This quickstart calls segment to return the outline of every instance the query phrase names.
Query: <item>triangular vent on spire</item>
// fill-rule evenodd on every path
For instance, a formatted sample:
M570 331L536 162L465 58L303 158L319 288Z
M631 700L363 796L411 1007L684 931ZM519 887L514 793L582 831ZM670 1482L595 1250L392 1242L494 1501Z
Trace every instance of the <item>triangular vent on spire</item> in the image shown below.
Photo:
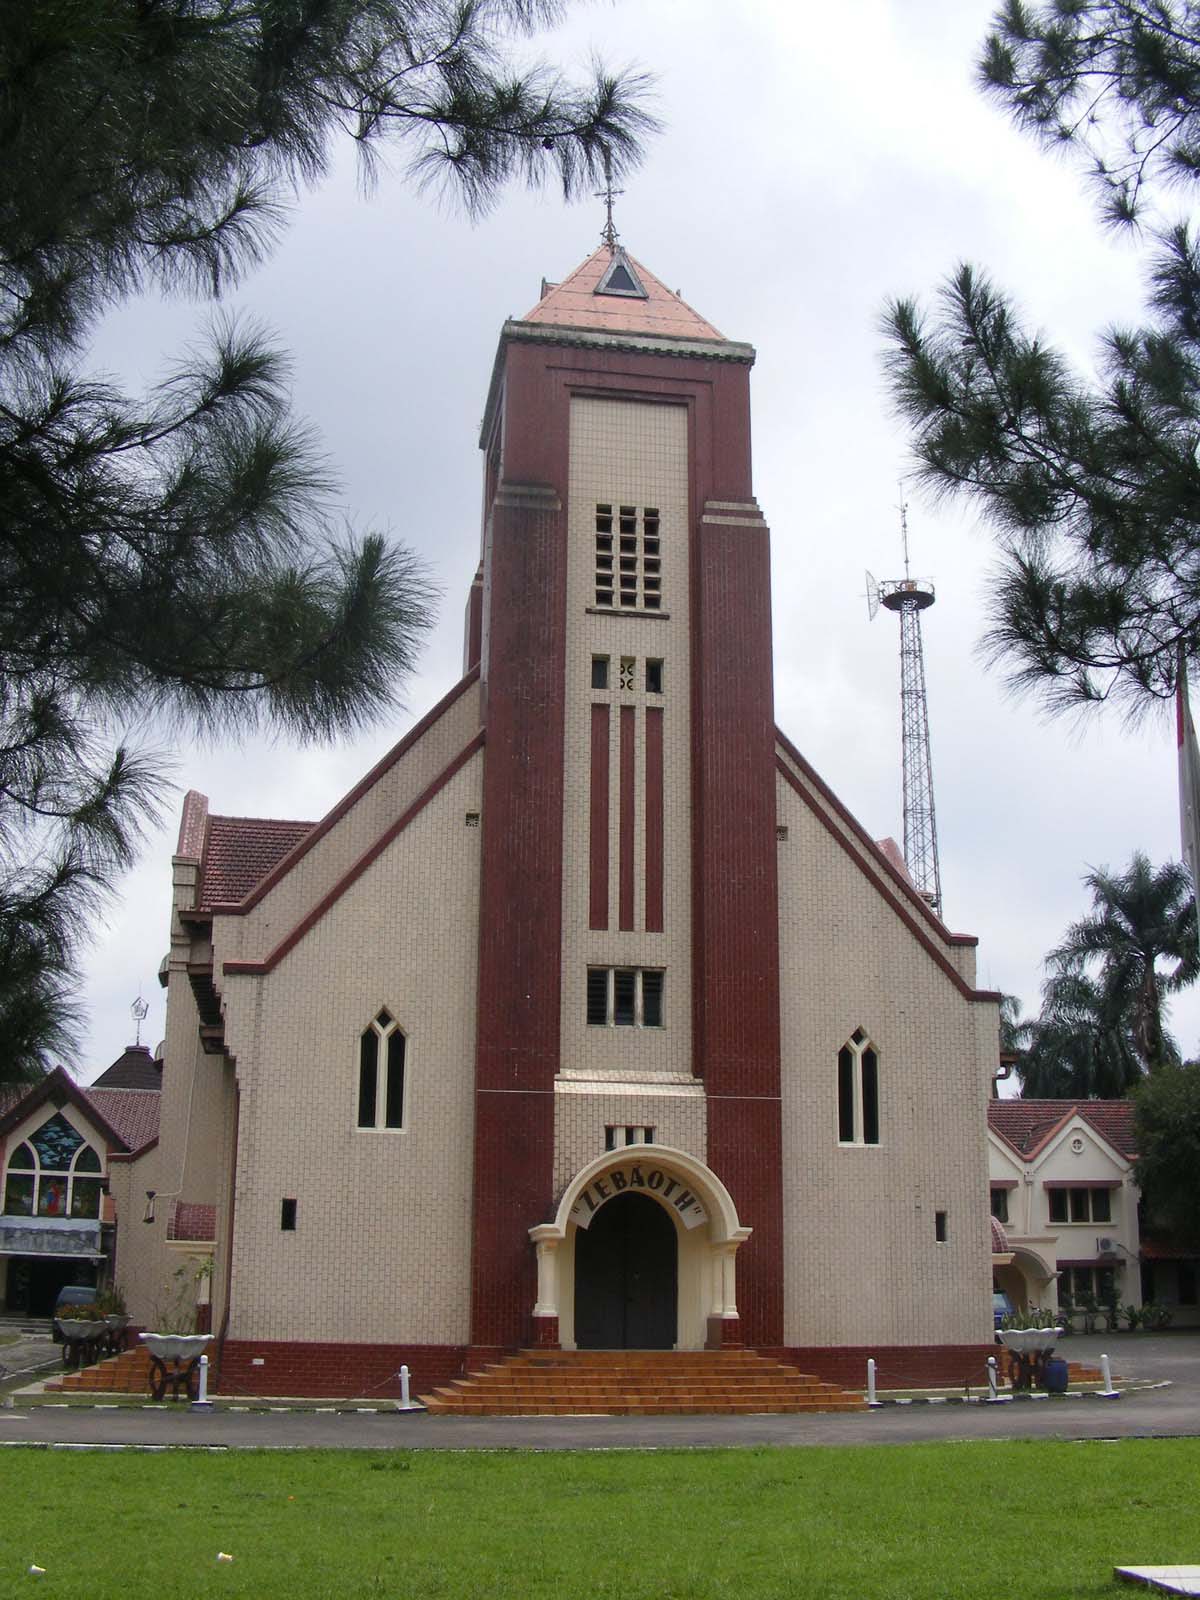
M648 299L648 292L643 286L624 251L618 246L614 251L609 265L601 277L594 291L595 295L607 295Z

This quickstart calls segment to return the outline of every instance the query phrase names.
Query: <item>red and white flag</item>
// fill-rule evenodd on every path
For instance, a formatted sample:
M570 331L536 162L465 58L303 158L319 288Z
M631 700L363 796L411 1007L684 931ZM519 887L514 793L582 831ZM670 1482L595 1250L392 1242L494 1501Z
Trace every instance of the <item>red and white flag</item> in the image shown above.
M1186 666L1181 654L1177 678L1176 706L1182 854L1192 879L1194 894L1200 889L1200 753L1190 711Z

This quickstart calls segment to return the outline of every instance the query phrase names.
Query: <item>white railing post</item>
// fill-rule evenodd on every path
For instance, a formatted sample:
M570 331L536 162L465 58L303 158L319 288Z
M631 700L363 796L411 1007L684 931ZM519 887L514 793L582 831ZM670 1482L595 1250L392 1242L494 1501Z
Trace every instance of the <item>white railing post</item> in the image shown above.
M877 1399L876 1386L876 1380L877 1366L874 1358L868 1358L867 1365L867 1398L868 1406L872 1408L878 1408L883 1404Z
M987 1403L1007 1403L1011 1397L1006 1395L1002 1396L998 1391L998 1366L995 1356L989 1356L987 1363L987 1372L989 1391Z
M401 1366L399 1375L401 1386L401 1403L403 1407L408 1408L410 1404L410 1370L406 1364Z
M1100 1354L1100 1364L1104 1387L1098 1392L1100 1398L1116 1398L1120 1396L1120 1391L1115 1390L1112 1384L1110 1359L1107 1354Z
M199 1379L197 1399L191 1405L190 1409L194 1411L203 1411L207 1412L213 1410L213 1404L208 1396L209 1356L202 1354L199 1359Z

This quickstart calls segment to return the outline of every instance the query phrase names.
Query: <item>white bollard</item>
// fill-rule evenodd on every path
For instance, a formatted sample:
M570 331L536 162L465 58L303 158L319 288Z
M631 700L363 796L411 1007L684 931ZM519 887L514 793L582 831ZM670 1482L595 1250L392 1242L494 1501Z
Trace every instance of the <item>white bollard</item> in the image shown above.
M1100 1398L1118 1398L1121 1392L1116 1390L1112 1386L1110 1359L1107 1354L1100 1354L1100 1364L1104 1387L1098 1393Z
M190 1406L190 1410L209 1412L213 1410L213 1404L208 1397L208 1385L209 1357L205 1354L200 1356L199 1367L199 1374L198 1397Z
M401 1366L399 1375L401 1386L401 1403L404 1408L408 1408L410 1404L410 1371L406 1364Z
M876 1378L877 1366L874 1358L868 1358L867 1365L867 1403L870 1408L882 1408L882 1403L877 1399L876 1386Z
M1008 1403L1012 1396L998 1394L998 1368L995 1356L989 1356L987 1363L987 1372L989 1391L987 1403Z

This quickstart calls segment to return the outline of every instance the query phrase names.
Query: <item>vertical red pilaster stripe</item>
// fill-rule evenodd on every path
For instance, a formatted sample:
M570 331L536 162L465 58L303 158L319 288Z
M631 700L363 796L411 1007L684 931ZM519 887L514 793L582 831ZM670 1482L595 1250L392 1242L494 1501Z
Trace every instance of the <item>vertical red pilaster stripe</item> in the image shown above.
M547 1217L553 1191L553 1086L560 1053L563 758L565 696L565 544L562 509L557 494L546 486L501 484L492 508L487 576L490 595L486 651L487 739L483 786L476 1075L471 1343L506 1348L529 1342L536 1291L536 1261L527 1230Z
M664 928L663 863L664 828L663 709L650 707L645 712L645 928L647 932L662 932Z
M634 864L635 822L635 761L636 711L633 706L622 706L620 710L619 795L619 883L618 923L620 931L632 931L635 926L635 887Z
M769 545L766 527L749 516L742 525L722 507L701 517L693 549L698 568L694 734L700 793L693 836L698 893L703 908L694 960L696 992L703 997L703 1018L697 1043L708 1099L708 1162L729 1188L741 1219L755 1230L737 1257L737 1301L746 1344L770 1346L783 1336L783 1247L776 796L768 775L774 760L770 609ZM732 659L740 664L736 673L724 669Z
M610 768L609 750L610 736L610 714L608 705L594 703L591 708L589 880L589 929L606 930L609 924L609 907L610 811L609 802Z

